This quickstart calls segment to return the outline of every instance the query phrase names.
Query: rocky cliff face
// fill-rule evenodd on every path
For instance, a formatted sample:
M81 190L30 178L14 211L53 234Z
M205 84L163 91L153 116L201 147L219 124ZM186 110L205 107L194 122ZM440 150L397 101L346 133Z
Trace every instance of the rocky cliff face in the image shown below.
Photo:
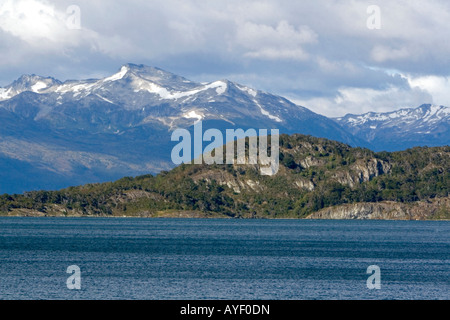
M353 187L359 184L370 181L374 178L387 173L391 172L391 166L388 162L382 161L378 159L373 158L366 160L359 160L354 164L350 166L349 170L339 171L335 174L333 176L339 183Z
M346 220L358 219L359 220L418 220L441 219L448 219L450 216L450 197L426 201L422 201L414 203L385 202L375 203L362 203L348 204L334 207L326 208L308 216L307 219L323 219Z

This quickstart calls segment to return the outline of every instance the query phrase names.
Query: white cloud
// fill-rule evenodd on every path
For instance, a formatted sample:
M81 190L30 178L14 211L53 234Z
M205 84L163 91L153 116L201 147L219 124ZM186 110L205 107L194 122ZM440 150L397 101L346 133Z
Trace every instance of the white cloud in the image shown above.
M236 38L238 44L246 49L244 56L248 57L275 60L279 59L296 60L306 60L309 56L304 49L303 46L307 44L312 44L317 42L317 34L307 26L301 26L297 28L283 20L278 23L276 27L264 24L258 24L250 22L246 22L242 26L238 27Z
M46 0L5 0L0 6L0 30L20 41L25 45L20 47L21 52L10 52L10 55L18 55L25 58L27 55L50 54L60 57L68 56L76 61L78 53L74 53L74 50L81 48L88 54L91 52L99 52L110 56L114 56L123 52L127 53L134 46L127 39L115 34L111 35L102 35L80 24L79 28L72 28L70 23L73 23L73 13L67 10L70 6L62 8L58 8L54 5Z
M448 106L450 106L450 78L448 77L431 75L415 77L409 75L405 76L408 81L409 85L414 89L418 88L429 93L433 98L433 103Z
M432 98L429 93L418 88L409 89L392 86L383 90L379 90L368 88L340 88L335 96L329 97L317 97L305 100L299 99L292 99L295 103L306 106L315 112L328 116L336 117L343 116L347 114L360 114L370 112L386 112L398 109L405 108L417 107L425 103L432 103Z
M77 33L71 32L66 25L66 14L56 10L54 6L45 1L29 0L6 0L0 7L0 29L26 42L34 47L41 47L50 44L60 43L68 44L74 41L78 42L78 37L72 37Z
M344 87L338 88L335 95L330 96L314 97L308 99L294 98L292 100L297 103L309 107L314 111L324 115L337 117L345 115L349 113L356 114L360 114L372 111L377 112L386 112L402 108L409 108L416 107L427 103L448 106L450 106L450 77L433 75L421 76L415 76L408 74L404 74L397 70L373 68L367 68L377 72L383 72L393 78L400 77L404 81L396 84L390 84L387 88L381 89L372 88Z

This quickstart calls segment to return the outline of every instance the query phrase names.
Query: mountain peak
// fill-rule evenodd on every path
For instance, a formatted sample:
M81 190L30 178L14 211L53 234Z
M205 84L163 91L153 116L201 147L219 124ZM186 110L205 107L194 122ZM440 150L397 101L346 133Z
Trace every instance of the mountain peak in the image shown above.
M10 86L16 87L21 86L31 86L39 82L44 82L50 84L59 83L59 81L51 77L45 77L33 74L29 75L23 75L13 82Z
M123 79L130 80L133 82L139 82L143 81L147 83L152 83L165 88L171 88L177 90L181 90L190 89L200 84L159 68L142 64L127 63L121 66L120 70L116 73L104 79L103 82L119 81Z
M156 67L144 65L145 64L139 64L139 65L131 63L127 63L121 67L121 70L127 69L128 71L136 74L145 75L157 76L158 77L177 76L172 73Z
M125 77L125 76L130 70L130 68L125 65L123 66L122 66L120 70L116 73L109 77L103 79L103 82L113 81L117 81L120 80Z
M62 82L51 77L43 77L38 75L32 74L28 75L28 74L20 77L12 83L4 88L0 88L0 100L6 100L15 96L23 92L29 91L39 93L56 85L60 85Z
M421 110L422 112L431 114L433 115L438 114L442 112L447 115L450 113L450 108L440 105L426 104L424 104L417 108L417 110Z

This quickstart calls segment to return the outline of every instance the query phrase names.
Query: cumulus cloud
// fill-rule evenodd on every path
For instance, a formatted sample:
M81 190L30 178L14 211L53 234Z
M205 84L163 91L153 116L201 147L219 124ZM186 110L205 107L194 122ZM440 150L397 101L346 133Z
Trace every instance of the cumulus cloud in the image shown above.
M407 80L412 89L419 89L429 93L433 98L433 103L443 105L450 106L450 78L448 77L438 76L432 75L415 77L410 75L404 76Z
M0 6L0 35L2 40L16 43L7 54L22 57L21 63L26 63L27 57L33 56L44 55L50 60L58 60L63 57L77 61L81 51L86 55L99 53L110 56L116 56L135 47L125 38L116 34L109 35L101 34L81 24L81 9L76 5L70 5L58 7L46 0L5 0Z
M385 80L381 84L391 83L384 87L380 88L358 87L343 87L337 88L335 92L329 95L325 94L319 97L311 97L304 99L295 96L291 99L298 104L310 107L314 111L324 115L336 117L348 114L358 114L372 111L379 112L387 112L395 109L416 107L422 104L432 104L450 106L450 77L432 75L420 76L408 74L404 74L397 70L374 68L368 68L370 72L383 73L389 77L393 81Z
M68 45L75 46L79 45L81 40L80 33L69 28L69 26L71 16L65 12L56 10L54 6L46 1L28 0L6 0L0 6L0 29L9 34L27 43L34 49L43 50ZM84 29L84 34L89 31Z
M9 0L4 2L0 7L0 27L4 30L26 41L36 44L36 41L44 39L48 39L51 41L57 41L62 39L59 31L64 29L64 22L54 8L48 4L30 0L18 1L13 1Z
M367 88L342 88L338 89L336 95L329 97L317 97L305 100L297 99L293 100L299 104L308 106L312 110L316 112L327 116L336 117L342 116L348 114L358 114L370 112L387 112L395 109L416 107L422 104L432 102L432 96L427 92L419 88L407 89L392 86L383 90Z

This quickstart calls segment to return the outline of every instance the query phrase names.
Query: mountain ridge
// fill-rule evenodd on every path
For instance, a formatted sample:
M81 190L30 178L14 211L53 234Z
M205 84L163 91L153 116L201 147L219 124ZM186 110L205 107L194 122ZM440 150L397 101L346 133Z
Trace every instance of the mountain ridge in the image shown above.
M155 67L133 64L124 64L112 75L99 79L73 80L60 81L54 78L26 74L0 90L0 170L0 193L19 193L32 190L46 189L55 190L74 185L99 182L113 181L124 176L136 176L148 173L154 174L174 167L170 157L172 147L171 132L178 127L192 131L193 123L202 119L204 129L216 128L222 131L229 129L279 129L281 133L290 134L298 133L340 141L350 145L376 149L385 149L373 147L383 138L369 141L354 134L344 122L317 114L282 97L258 90L227 80L199 83ZM418 145L425 145L420 141L413 141Z
M353 134L359 136L370 143L376 151L392 151L401 147L404 149L419 146L437 146L450 144L450 108L443 106L424 104L416 108L405 108L398 110L388 112L380 113L371 112L359 115L349 114L343 117L333 119ZM390 148L382 148L386 145L390 145Z
M0 95L4 98L0 103L0 142L0 162L10 168L15 166L23 169L19 176L16 170L0 170L0 193L12 193L43 189L54 190L76 184L112 181L124 176L154 173L175 167L170 159L171 149L175 144L171 140L171 131L177 128L186 128L191 130L195 121L203 120L205 129L216 128L222 131L231 128L281 129L281 132L292 133L299 132L321 136L356 144L357 140L332 120L316 114L305 108L296 105L284 98L236 84L227 80L204 83L198 83L157 68L142 65L126 64L111 76L100 79L75 80L59 81L50 77L24 76L1 90ZM23 175L38 176L34 181L23 179ZM11 141L15 141L14 152L11 152ZM49 153L60 162L49 158Z

